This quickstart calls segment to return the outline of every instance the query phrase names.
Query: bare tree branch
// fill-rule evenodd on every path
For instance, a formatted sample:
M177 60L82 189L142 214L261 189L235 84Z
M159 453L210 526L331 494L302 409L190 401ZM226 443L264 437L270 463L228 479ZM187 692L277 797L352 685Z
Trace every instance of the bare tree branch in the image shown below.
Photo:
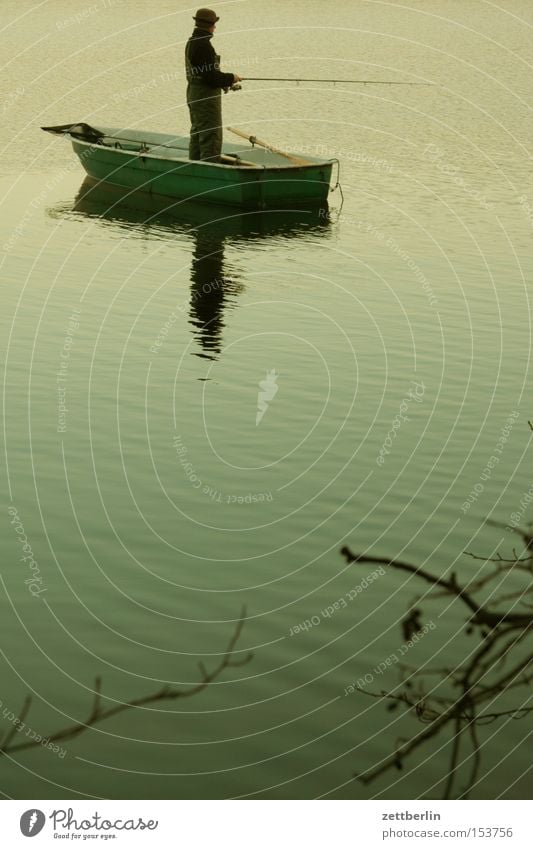
M173 700L195 696L210 685L228 668L245 666L252 659L253 653L247 653L241 658L235 657L236 646L242 632L246 617L246 611L244 607L234 632L219 663L209 672L203 664L199 664L202 677L199 683L186 689L176 689L167 684L155 693L105 708L103 706L101 691L102 684L100 676L95 679L93 706L86 722L75 723L47 737L45 742L52 743L74 738L96 724L130 709L142 707L163 700ZM31 740L10 745L29 710L31 703L31 698L27 696L13 728L9 730L0 748L0 756L40 746L43 740Z
M474 599L466 589L460 586L454 573L447 579L438 577L421 568L393 558L376 557L352 552L347 545L341 549L341 554L345 557L348 563L370 563L390 566L396 569L406 571L434 585L445 589L448 593L456 596L461 599L474 614L470 621L475 624L483 625L493 628L505 623L512 623L518 627L533 625L533 615L509 612L495 612L489 611Z
M426 691L420 670L402 664L399 690L377 693L358 688L364 694L387 703L391 708L402 704L425 727L410 738L397 744L391 754L377 765L357 775L362 783L369 784L389 771L402 768L404 761L442 732L449 729L451 736L451 749L443 790L444 798L468 798L480 776L481 766L481 750L478 728L504 717L520 719L533 712L533 707L515 707L483 713L480 706L497 701L515 689L529 684L533 679L533 653L522 656L506 669L520 646L533 632L533 613L521 612L511 609L495 610L493 594L490 605L477 600L475 594L515 570L533 576L533 537L530 531L517 529L526 544L528 556L520 559L513 548L514 560L507 560L499 554L494 558L480 558L470 552L465 552L474 558L499 563L488 573L465 587L460 584L455 573L442 577L402 560L355 553L346 545L340 551L349 564L368 563L384 565L410 574L430 584L436 590L431 597L454 596L464 603L469 612L466 634L471 634L475 626L482 641L474 651L469 651L466 660L455 668L424 669L424 676L439 677L450 689L435 692L436 686ZM400 623L403 637L407 639L422 628L420 599L417 608L411 609ZM532 588L501 594L496 603L508 602L514 606L524 603L523 598ZM460 793L457 789L462 765L471 760L471 768L465 787ZM469 742L472 751L461 761L462 753Z

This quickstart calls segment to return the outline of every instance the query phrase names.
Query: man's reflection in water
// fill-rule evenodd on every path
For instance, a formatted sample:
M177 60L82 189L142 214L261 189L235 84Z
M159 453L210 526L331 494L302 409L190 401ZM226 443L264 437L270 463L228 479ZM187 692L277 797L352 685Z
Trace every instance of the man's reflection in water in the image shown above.
M236 280L236 276L224 262L224 237L215 227L199 226L195 234L196 242L192 257L191 276L190 323L196 328L194 335L203 350L195 355L216 361L221 351L224 324L223 315L224 309L243 288L242 284Z
M135 234L148 244L154 239L169 239L174 241L176 236L194 237L194 248L192 253L189 322L200 349L195 355L212 360L218 359L223 347L224 309L236 307L236 298L244 289L240 273L223 258L227 245L243 256L255 248L259 240L269 239L272 248L286 245L288 240L300 239L304 248L306 238L328 235L330 228L329 208L237 213L201 204L173 202L168 198L120 189L106 184L96 184L90 178L86 178L80 188L73 207L77 213L107 224L113 222L121 236ZM57 218L71 213L71 203L48 209L48 214ZM185 241L178 240L178 248L183 248Z

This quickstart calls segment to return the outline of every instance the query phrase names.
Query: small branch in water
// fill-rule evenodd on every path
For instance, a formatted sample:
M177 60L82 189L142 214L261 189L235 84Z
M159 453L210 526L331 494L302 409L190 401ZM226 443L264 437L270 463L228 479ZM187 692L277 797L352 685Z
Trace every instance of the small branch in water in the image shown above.
M199 664L202 678L199 683L183 690L174 688L167 684L155 693L115 705L106 709L103 705L101 690L102 682L100 675L95 681L93 706L86 722L76 723L48 736L45 741L52 743L61 740L71 739L84 732L91 727L109 718L132 708L141 707L163 700L172 700L191 697L198 694L212 683L228 668L241 667L251 661L253 654L249 652L241 658L235 658L236 647L246 620L246 609L243 608L235 630L227 645L223 658L210 673L203 664ZM13 729L9 730L0 747L0 756L40 746L42 738L12 745L10 744L28 713L31 703L31 697L27 696L19 714L15 721Z

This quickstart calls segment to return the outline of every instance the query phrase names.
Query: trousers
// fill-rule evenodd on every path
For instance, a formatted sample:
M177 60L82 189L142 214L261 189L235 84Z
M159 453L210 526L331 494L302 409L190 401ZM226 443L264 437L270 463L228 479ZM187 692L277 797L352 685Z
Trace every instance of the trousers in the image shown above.
M213 89L199 82L188 82L187 91L187 102L189 110L191 126L189 152L189 159L194 160L203 160L216 159L220 156L222 145L222 89Z

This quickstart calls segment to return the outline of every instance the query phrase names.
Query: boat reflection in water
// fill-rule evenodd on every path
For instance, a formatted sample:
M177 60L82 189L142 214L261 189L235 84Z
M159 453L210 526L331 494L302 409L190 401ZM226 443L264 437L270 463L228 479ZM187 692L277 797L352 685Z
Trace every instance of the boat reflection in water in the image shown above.
M253 250L259 243L277 245L292 239L330 234L330 224L327 207L261 211L248 211L182 201L121 189L86 178L79 190L73 206L61 204L48 212L54 217L76 214L113 223L131 236L133 227L139 237L150 240L182 235L193 241L191 262L189 320L200 349L195 355L210 359L218 359L223 345L224 313L227 306L235 306L236 298L243 290L242 274L238 267L238 256L248 247ZM231 248L236 248L231 261L224 255L231 252Z

